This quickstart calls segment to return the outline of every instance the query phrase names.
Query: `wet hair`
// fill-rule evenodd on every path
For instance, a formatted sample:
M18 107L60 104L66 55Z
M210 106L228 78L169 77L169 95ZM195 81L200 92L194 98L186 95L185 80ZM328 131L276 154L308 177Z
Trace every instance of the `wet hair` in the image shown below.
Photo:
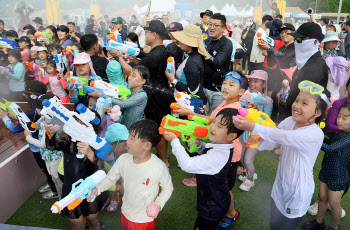
M265 23L267 21L271 21L272 23L273 19L271 15L264 15L262 18L262 23Z
M32 81L28 81L25 86L25 94L30 95L34 93L42 94L46 94L47 90L47 88L44 83L40 82L42 81L34 80L30 80Z
M136 33L132 32L131 32L125 37L128 38L134 43L137 42L138 44L138 35Z
M315 94L311 96L314 96L316 100L316 104L315 113L318 111L322 112L321 113L321 116L320 116L315 119L315 123L318 124L324 120L326 113L328 104L327 106L327 104L321 97L321 96L317 94ZM309 119L311 119L310 117Z
M138 71L143 79L147 80L145 81L147 82L150 77L150 72L148 68L148 67L145 66L140 64L136 64L138 65L135 65L134 69L138 70Z
M160 142L161 136L159 133L158 129L159 127L157 123L149 119L145 119L147 120L142 120L138 121L131 125L131 126L129 130L130 135L132 133L138 138L143 140L147 142L151 142L153 148L155 146Z
M233 123L233 121L232 117L235 116L239 115L239 113L237 109L229 108L227 108L220 110L216 116L217 117L222 115L222 117L220 123L228 128L227 134L234 133L238 134L237 135L236 139L237 138L242 135L244 131L237 128L235 126Z
M222 24L222 26L225 26L226 24L226 19L225 15L223 15L219 13L215 13L211 18L211 19L220 20Z
M236 71L241 77L242 82L245 90L247 90L249 87L249 81L247 77L241 72L240 71ZM242 88L241 84L240 83L240 88Z
M50 25L46 27L47 30L47 28L51 30L53 34L51 34L54 39L57 39L58 38L57 31L56 27L52 25Z
M13 49L12 49L8 51L8 56L11 56L15 58L18 62L22 62L21 58L21 54L19 50Z
M80 40L81 47L82 47L84 51L88 51L91 50L94 45L98 43L98 39L96 35L92 34L85 34L87 35L83 35Z
M30 24L28 24L24 26L23 29L24 30L28 29L29 30L34 29L35 31L35 27Z
M346 108L347 108L348 111L350 111L350 103L346 102L344 103L340 106L340 107L338 111L338 115L339 113L341 110L341 109Z
M69 33L69 28L68 27L64 25L60 25L57 29L57 31L65 32L67 36Z
M49 51L53 49L57 50L58 53L61 53L63 49L63 47L58 43L53 43L49 45L48 48Z
M49 65L55 68L56 70L57 67L55 61L56 60L49 60L47 63L47 65ZM63 73L64 74L66 74L67 70L68 69L64 68Z
M73 22L68 22L67 25L71 25L75 26L75 23Z
M330 19L326 17L322 17L321 20L322 21L327 25L328 25L330 20L328 20Z
M277 14L276 17L276 19L283 19L283 16L281 14Z
M35 29L29 29L27 33L27 35L35 35L36 31Z

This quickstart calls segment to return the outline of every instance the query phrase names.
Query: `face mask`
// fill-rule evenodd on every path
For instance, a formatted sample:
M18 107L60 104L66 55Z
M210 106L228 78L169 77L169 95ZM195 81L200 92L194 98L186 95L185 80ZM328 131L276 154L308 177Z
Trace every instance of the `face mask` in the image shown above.
M318 52L319 43L317 40L316 46L314 43L316 39L309 39L307 40L303 40L302 43L298 43L296 40L294 43L295 47L295 51L296 59L297 66L299 70L304 66L311 56L312 56L317 52Z

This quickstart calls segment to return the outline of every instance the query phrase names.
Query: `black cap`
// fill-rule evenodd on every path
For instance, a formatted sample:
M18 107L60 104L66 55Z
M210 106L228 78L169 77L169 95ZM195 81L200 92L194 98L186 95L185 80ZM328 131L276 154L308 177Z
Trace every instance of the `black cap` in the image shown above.
M160 21L156 20L152 20L149 24L149 26L148 27L144 27L144 30L148 30L149 31L154 32L159 35L166 35L166 30L164 24Z
M61 25L57 27L57 31L67 32L66 33L68 34L69 32L69 28L68 27L64 25Z
M177 22L173 22L169 24L169 25L166 29L166 30L171 32L172 31L182 31L183 29L183 27L181 23Z
M284 23L280 29L278 31L280 32L285 29L288 29L294 32L295 31L295 27L290 23Z
M323 40L324 36L322 33L321 27L317 24L312 22L306 22L308 23L303 23L298 29L296 32L292 33L290 33L290 35L296 38L307 38L305 37L317 39L320 43Z
M18 37L18 33L14 30L10 30L6 32L6 36L9 36Z
M30 24L28 24L24 26L23 29L24 30L28 29L29 30L33 30L31 29L36 30L35 27Z
M211 17L213 14L214 13L210 10L206 10L205 12L200 13L200 16L202 19L204 15L207 15Z
M48 100L54 97L58 97L53 94L47 94L33 93L29 95L28 102L31 107L37 108L40 109L44 108L43 107L43 103L42 105L43 100L47 99Z
M39 24L43 24L43 22L42 18L38 17L37 17L33 20L32 21Z
M23 41L27 43L31 44L31 41L29 37L27 36L23 36L19 38L19 42L22 42Z

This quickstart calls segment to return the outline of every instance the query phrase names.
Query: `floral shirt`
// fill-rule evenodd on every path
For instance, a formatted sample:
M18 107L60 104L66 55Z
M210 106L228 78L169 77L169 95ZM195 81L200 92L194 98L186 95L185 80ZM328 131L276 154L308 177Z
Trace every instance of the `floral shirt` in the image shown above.
M44 161L54 161L60 159L63 155L63 151L49 150L46 148L40 148L40 153ZM44 119L40 119L39 128L39 140L42 140L40 139L45 138L46 132L45 128L45 124Z

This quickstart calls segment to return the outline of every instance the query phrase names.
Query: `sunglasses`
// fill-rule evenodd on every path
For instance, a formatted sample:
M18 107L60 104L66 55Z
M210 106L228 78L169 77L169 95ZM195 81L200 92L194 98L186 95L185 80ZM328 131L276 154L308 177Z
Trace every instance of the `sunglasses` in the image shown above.
M242 88L245 89L244 84L243 84L241 76L236 72L233 71L228 73L225 76L225 80L229 78L230 78L234 81L241 84Z
M323 87L320 85L310 81L306 80L304 80L298 84L298 88L303 91L309 92L309 93L314 95L315 94L320 94L324 91L324 87Z
M295 38L295 41L298 43L302 43L302 41L307 40L309 40L309 38L301 38L297 37L299 38Z

